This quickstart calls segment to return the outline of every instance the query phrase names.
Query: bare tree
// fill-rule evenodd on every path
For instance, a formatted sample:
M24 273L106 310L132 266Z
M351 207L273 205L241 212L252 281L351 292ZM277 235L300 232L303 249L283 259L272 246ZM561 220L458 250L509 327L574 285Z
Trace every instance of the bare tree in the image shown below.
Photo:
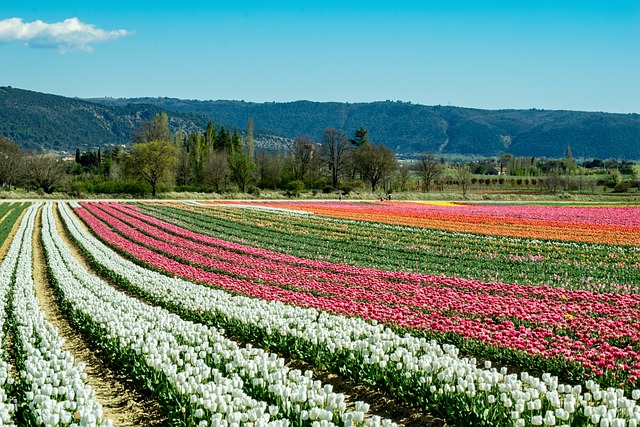
M23 157L23 153L19 146L0 135L0 186L7 186L9 190L19 176L21 163Z
M270 153L264 150L258 150L256 153L256 176L258 184L261 188L271 188L276 189L281 181L284 162L281 155L277 153Z
M314 143L309 135L297 135L293 141L290 152L291 154L291 166L294 180L295 178L303 182L305 181L305 176L314 158L316 150L316 144Z
M49 195L59 186L63 183L65 176L65 166L62 160L53 155L43 154L32 154L25 157L24 165L24 177L27 182L36 188L40 189Z
M326 128L322 134L322 157L330 172L333 186L334 188L338 188L339 179L345 167L347 155L349 148L349 140L345 132L341 130L333 128Z
M470 168L468 164L461 164L458 168L456 172L456 179L462 190L462 194L465 196L469 186L470 186L473 175Z
M404 164L400 164L398 168L397 175L397 185L399 186L399 190L403 192L406 191L411 180L411 169L408 165Z
M364 180L368 182L371 186L372 191L375 192L377 184L382 180L386 179L392 173L396 170L398 166L397 160L391 149L382 144L376 145L370 143L366 143L358 147L353 153L355 163Z
M564 179L560 174L557 169L554 168L548 172L546 178L545 183L549 191L553 193L557 192L558 189L561 188L564 183Z
M212 185L216 192L224 191L228 185L230 175L230 171L226 153L217 151L209 156L205 164L205 183Z
M423 189L428 192L431 183L442 175L443 171L443 165L435 159L434 153L428 152L418 156L418 160L414 167L414 169L421 179L423 185Z

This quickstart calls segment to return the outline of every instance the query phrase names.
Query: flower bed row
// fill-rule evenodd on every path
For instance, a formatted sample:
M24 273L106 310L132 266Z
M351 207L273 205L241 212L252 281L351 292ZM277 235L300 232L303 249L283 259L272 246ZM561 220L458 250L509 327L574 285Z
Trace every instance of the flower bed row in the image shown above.
M75 363L70 353L62 350L62 340L53 326L46 321L35 294L33 278L33 238L36 214L40 206L36 204L29 208L3 264L3 289L7 292L4 296L9 303L5 308L9 308L5 321L14 337L13 344L17 371L15 385L9 394L16 400L15 419L20 425L33 426L41 425L64 426L76 425L91 426L109 426L113 423L108 419L103 419L101 406L96 400L93 390L86 382L83 365ZM11 407L0 410L4 423L11 423L4 415L12 415ZM11 377L1 376L6 382Z
M22 204L15 202L17 203L0 203L0 246L1 248L13 228L15 223L22 213L28 206L28 204Z
M26 229L26 221L23 221L19 227L16 237L13 241L5 257L0 263L0 419L3 425L15 427L15 405L11 402L14 379L12 375L12 367L8 362L8 353L5 351L8 344L6 334L8 322L8 305L11 287L19 255L23 237ZM2 203L0 207L7 207L10 205ZM7 208L2 216L8 212Z
M574 301L581 303L595 301L617 306L621 304L636 305L640 300L637 295L617 295L578 291L549 289L543 286L533 287L499 283L487 283L475 280L458 280L454 278L416 273L408 273L345 265L297 257L214 238L195 232L138 212L134 207L117 203L91 205L86 203L82 205L93 211L98 207L111 216L101 216L105 221L117 216L115 224L122 226L121 220L147 235L168 243L215 257L215 258L255 269L281 272L287 276L303 277L323 280L330 282L343 282L353 286L361 286L386 287L374 280L388 280L396 284L431 284L475 292L484 291L490 286L492 295L543 298L561 300L566 305ZM365 276L369 282L363 283L360 279ZM412 288L408 293L413 294L417 291ZM137 232L127 227L127 232ZM392 291L399 292L399 288Z
M326 312L255 298L231 295L218 289L199 285L177 278L155 273L123 259L84 231L65 206L60 211L70 232L89 255L94 263L131 290L186 317L200 318L203 322L224 324L226 329L265 345L278 347L357 379L388 389L404 398L418 402L425 409L434 411L461 425L521 426L540 425L546 420L548 425L563 424L575 426L598 425L604 419L636 426L640 413L634 399L640 398L640 392L634 392L626 399L622 390L600 390L599 386L590 381L583 387L558 384L558 379L547 374L538 379L523 372L519 377L492 368L479 369L473 359L460 359L454 346L439 346L435 342L407 335L401 337L386 327L366 322L358 318L333 315ZM83 209L75 209L82 216Z
M548 242L474 235L342 220L277 216L269 213L225 208L202 208L141 205L141 210L166 221L183 226L199 233L268 248L302 257L312 256L337 263L346 263L388 270L411 270L443 275L537 286L541 285L597 291L630 292L638 293L640 280L640 252L637 248L590 245L571 243Z
M156 387L179 397L185 425L208 425L209 420L226 419L230 422L255 422L259 425L281 425L310 426L317 421L327 426L342 422L346 425L392 425L387 421L381 421L378 417L365 420L363 411L347 411L343 395L331 392L331 387L312 380L312 374L290 369L284 365L284 359L248 345L244 349L224 337L222 331L185 320L161 308L149 306L116 291L101 280L82 269L68 252L54 228L53 222L49 220L47 226L49 243L45 242L51 257L49 261L62 295L74 311L82 313L83 321L92 325L91 332L101 342L115 341L115 353L126 353L135 360L135 365L148 377L156 378ZM284 419L270 421L270 415L280 414ZM228 409L231 397L235 409ZM51 216L53 212L49 208L46 215ZM180 417L180 411L171 415Z
M558 240L640 246L640 227L635 216L640 216L639 208L606 208L602 207L597 209L624 213L619 216L612 213L609 217L614 217L613 223L580 222L569 218L569 213L560 216L563 220L552 219L559 215L546 215L548 219L532 219L520 217L511 214L512 210L519 209L510 206L492 207L475 207L473 213L464 213L467 206L459 208L407 203L398 204L330 203L304 202L259 202L259 206L275 207L298 210L308 210L319 216L324 216L386 223L484 234ZM554 206L537 209L553 212ZM490 208L493 214L480 213ZM573 208L586 210L590 208ZM497 215L497 211L504 212Z
M605 376L604 381L635 382L640 374L639 354L635 349L640 341L638 322L640 315L640 298L636 295L603 295L580 292L561 292L557 290L470 281L460 279L413 274L410 282L402 273L390 274L387 280L374 277L365 270L358 276L308 271L310 270L283 264L280 270L269 262L252 259L247 267L207 257L191 248L206 252L206 246L164 232L107 205L82 204L132 243L140 243L153 250L172 255L179 261L192 264L191 274L202 273L201 280L211 283L224 282L228 289L260 297L264 296L350 315L357 315L396 326L439 334L453 334L468 339L472 338L496 347L519 351L550 360L557 358L582 365L597 375ZM136 225L140 230L169 239L170 243L150 237L116 219L116 215ZM199 270L201 266L214 268L216 273ZM625 343L616 347L612 343Z

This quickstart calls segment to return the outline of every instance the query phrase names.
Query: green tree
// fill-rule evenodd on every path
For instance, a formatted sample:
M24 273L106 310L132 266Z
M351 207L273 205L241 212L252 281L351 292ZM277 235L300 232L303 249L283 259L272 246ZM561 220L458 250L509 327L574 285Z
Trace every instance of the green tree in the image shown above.
M214 146L215 150L220 151L227 150L231 150L231 136L222 125L218 133L217 133Z
M246 187L250 180L252 171L255 166L250 160L248 154L241 149L233 152L229 155L228 160L229 167L231 176L231 180L239 186L242 192L246 192Z
M362 178L370 184L373 192L375 192L378 183L391 175L398 167L397 159L391 149L382 144L377 145L368 143L358 147L353 153L354 158L357 169L361 174Z
M302 192L304 191L305 187L304 183L300 180L295 180L290 182L289 182L287 186L287 192L290 197L292 196L295 197L299 197Z
M156 114L151 120L144 121L139 129L133 132L132 137L133 144L144 143L152 141L157 141L170 142L170 130L168 122L168 115L164 112Z
M514 161L514 157L512 154L506 153L501 155L500 160L500 175L507 174L509 174L510 169L513 161Z
M359 128L359 129L355 131L354 135L354 139L350 140L351 144L356 147L359 147L369 142L367 137L368 131L362 127Z
M208 150L213 150L216 140L217 134L214 125L210 122L208 122L206 129L204 133L204 143Z
M577 164L575 159L573 158L572 153L571 146L567 145L566 155L564 161L564 166L565 170L568 174L572 174L576 171L577 167Z
M242 139L238 133L236 128L235 130L234 128L234 132L231 138L231 151L233 152L238 151L243 149L243 144Z
M151 185L153 198L157 195L157 184L170 182L178 161L176 147L168 142L164 141L151 141L149 142L136 144L131 148L131 152L127 159L127 169L130 175L136 178L144 181Z

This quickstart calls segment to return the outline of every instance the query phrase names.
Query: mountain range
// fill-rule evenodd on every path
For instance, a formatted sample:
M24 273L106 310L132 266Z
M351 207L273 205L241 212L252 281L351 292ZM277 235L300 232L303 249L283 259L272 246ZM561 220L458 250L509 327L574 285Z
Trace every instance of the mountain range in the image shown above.
M251 102L217 100L205 101L168 98L87 99L69 98L8 87L0 87L0 133L26 148L39 149L73 150L129 143L130 132L143 121L162 111L168 112L171 130L202 131L208 121L244 132L250 117L255 122L256 145L273 148L284 145L297 135L307 134L320 143L322 132L327 127L342 129L350 136L361 127L367 128L369 140L389 146L399 155L409 156L428 151L440 154L463 154L489 157L508 152L517 156L562 158L570 145L575 158L613 158L635 160L640 159L640 114L628 114L530 109L526 110L486 110L447 106L429 106L396 101L361 103L315 102L308 101L255 103Z

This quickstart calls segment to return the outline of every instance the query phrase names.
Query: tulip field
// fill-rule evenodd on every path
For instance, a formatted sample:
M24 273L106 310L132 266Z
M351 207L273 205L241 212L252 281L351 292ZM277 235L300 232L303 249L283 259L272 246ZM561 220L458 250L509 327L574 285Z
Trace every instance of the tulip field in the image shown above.
M158 402L171 426L395 426L393 412L376 412L377 402L352 399L316 377L322 371L363 386L417 413L437 417L450 426L637 426L640 419L640 207L630 206L501 206L408 202L142 202L68 202L0 203L0 416L0 425L113 426L86 378L83 365L64 349L56 328L46 320L34 289L34 245L41 245L48 278L59 306L78 333ZM299 361L310 369L292 369L289 361Z

